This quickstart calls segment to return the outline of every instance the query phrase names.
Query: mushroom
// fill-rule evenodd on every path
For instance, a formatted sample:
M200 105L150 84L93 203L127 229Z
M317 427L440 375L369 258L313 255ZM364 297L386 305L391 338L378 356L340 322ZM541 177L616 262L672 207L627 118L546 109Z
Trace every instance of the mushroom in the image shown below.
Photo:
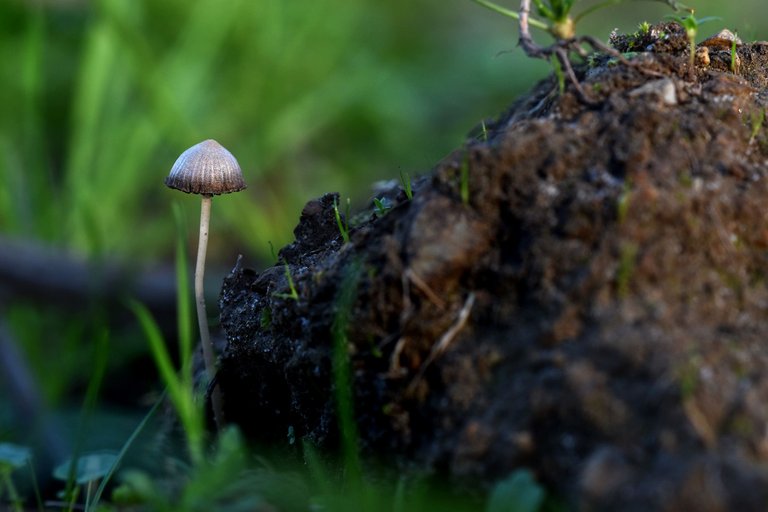
M165 181L166 186L188 193L200 194L202 198L198 252L195 270L195 293L198 321L206 371L209 381L212 382L216 369L216 361L211 341L206 311L203 285L212 196L244 190L246 187L239 164L233 155L216 141L209 139L190 147L179 156ZM219 429L223 427L223 414L220 390L216 387L212 390L211 399L215 422Z

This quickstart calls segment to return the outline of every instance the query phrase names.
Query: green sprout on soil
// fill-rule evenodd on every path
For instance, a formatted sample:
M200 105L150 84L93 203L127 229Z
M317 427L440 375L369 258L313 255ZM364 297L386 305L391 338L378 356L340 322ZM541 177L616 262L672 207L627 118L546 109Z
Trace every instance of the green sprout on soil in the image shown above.
M342 218L342 214L340 213L337 200L334 197L334 202L333 206L334 214L339 231L345 244L349 243L350 239L349 234L349 226L348 222L350 202L349 197L347 200L347 210L346 214Z
M373 201L377 213L379 217L383 217L387 213L391 206L386 198L381 199L377 198L374 198Z
M468 155L465 155L460 170L460 194L462 201L464 205L469 205L469 159Z
M570 54L574 53L583 59L588 55L585 45L596 51L612 56L627 65L631 65L629 61L617 51L598 39L588 35L576 36L575 26L584 17L602 8L621 2L623 0L607 0L587 9L574 17L571 13L576 0L520 0L520 7L517 12L501 6L489 0L471 0L480 5L500 14L517 20L519 29L519 43L528 57L557 61L573 86L579 99L586 104L595 104L580 85L570 60ZM555 39L555 43L546 47L539 46L532 38L529 27L534 27L545 31ZM692 10L676 0L657 0L664 2L675 10ZM544 20L537 19L530 16L531 1L536 8L537 12Z
M738 37L736 33L734 33L734 36L731 42L730 53L730 69L732 73L736 73L738 68L738 60L737 49Z
M693 12L690 12L688 16L684 17L673 15L667 15L668 18L679 24L685 29L689 44L689 78L693 79L695 68L696 38L700 24L720 19L717 17L706 17L699 19L695 17Z
M404 191L408 200L412 200L413 196L411 177L410 177L409 173L405 172L401 170L400 173L400 177L403 188Z
M290 267L287 262L284 262L284 273L291 293L274 293L273 295L280 298L287 299L291 299L295 301L299 301L299 296L294 282L291 274ZM270 322L271 320L271 312L270 314Z

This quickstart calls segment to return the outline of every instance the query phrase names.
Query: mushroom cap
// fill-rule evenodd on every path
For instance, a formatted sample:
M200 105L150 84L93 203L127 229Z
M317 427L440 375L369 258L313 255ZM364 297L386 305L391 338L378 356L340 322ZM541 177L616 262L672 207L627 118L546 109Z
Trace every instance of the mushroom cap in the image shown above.
M175 162L165 183L168 187L188 193L207 195L216 195L239 191L246 188L241 169L235 157L226 149L213 139L208 139L191 147L182 153Z

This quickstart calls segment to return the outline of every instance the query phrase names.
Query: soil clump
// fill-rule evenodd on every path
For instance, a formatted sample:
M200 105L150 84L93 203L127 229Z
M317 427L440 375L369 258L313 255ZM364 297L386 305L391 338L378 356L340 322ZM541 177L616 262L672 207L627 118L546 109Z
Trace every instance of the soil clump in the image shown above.
M631 66L602 54L577 68L581 85L596 105L584 105L568 83L561 94L555 78L546 79L414 184L411 200L397 183L377 194L388 210L372 209L348 220L349 241L345 243L336 216L337 196L330 194L306 204L292 244L278 252L282 263L258 273L238 263L221 291L221 318L228 342L218 378L225 400L225 415L254 441L289 447L290 435L332 450L340 444L337 409L348 399L364 456L448 478L468 488L487 488L516 469L528 468L553 492L581 510L764 510L768 499L768 219L768 139L764 124L768 83L768 43L738 44L732 56L730 46L711 43L698 46L695 71L690 74L685 31L669 22L632 36L613 36L613 47L631 57Z

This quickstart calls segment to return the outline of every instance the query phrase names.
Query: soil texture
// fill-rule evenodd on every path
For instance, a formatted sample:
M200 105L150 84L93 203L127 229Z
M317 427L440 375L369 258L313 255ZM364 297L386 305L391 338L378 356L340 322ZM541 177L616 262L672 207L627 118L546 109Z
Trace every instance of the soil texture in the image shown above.
M698 46L691 70L685 31L671 22L631 36L614 36L611 42L630 62L600 54L575 69L590 102L581 101L571 83L562 92L554 76L538 85L412 185L411 200L398 182L376 193L382 205L348 219L339 207L342 227L348 222L348 242L338 226L333 193L309 202L302 211L295 242L279 251L280 264L257 273L239 262L224 284L220 298L221 319L228 341L218 378L225 400L225 415L256 442L287 447L297 438L333 451L340 443L338 412L349 406L364 457L448 478L467 489L486 489L518 468L529 468L545 486L578 510L763 511L768 503L768 202L768 139L764 121L768 91L768 43L730 44L718 36Z

